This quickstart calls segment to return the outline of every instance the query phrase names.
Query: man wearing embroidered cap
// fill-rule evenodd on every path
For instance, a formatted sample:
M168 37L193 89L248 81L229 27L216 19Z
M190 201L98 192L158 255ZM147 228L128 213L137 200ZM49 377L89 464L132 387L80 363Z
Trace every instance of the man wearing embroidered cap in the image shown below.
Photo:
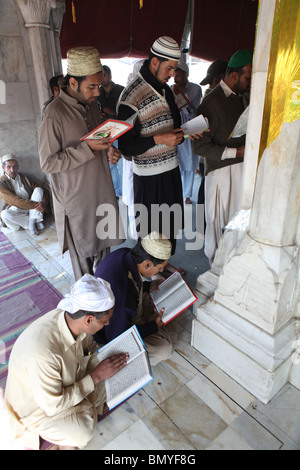
M173 94L167 83L169 79L173 77L181 55L180 47L174 39L163 35L155 41L151 47L148 60L144 61L139 73L132 80L123 91L118 104L118 118L125 120L137 112L137 117L134 128L119 138L119 146L125 158L133 161L134 191L134 205L142 204L147 210L146 216L137 227L137 233L144 237L153 230L162 232L162 216L156 225L151 214L151 206L165 204L169 207L179 207L179 215L175 222L170 213L168 233L164 233L171 241L173 246L172 253L175 253L177 231L183 228L183 210L182 189L177 152L177 147L183 140L183 133L180 127L181 123L180 114L175 102Z
M232 137L233 130L239 118L248 104L247 98L250 88L253 52L248 50L239 50L229 60L225 78L205 97L198 109L197 114L201 114L208 119L210 132L205 133L201 138L194 142L194 151L205 158L205 206L206 226L204 250L207 257L212 261L225 227L239 208L243 162L246 134L239 137Z
M134 248L121 248L109 254L98 266L95 275L108 281L115 296L115 305L114 314L109 324L95 335L95 339L101 344L109 342L134 324L136 325L148 351L150 361L153 366L169 357L173 351L172 341L168 332L162 321L163 311L156 313L148 293L150 288L151 279L163 271L166 267L171 256L172 248L171 242L158 232L153 232L144 238L138 241Z
M112 376L124 367L128 358L128 354L120 354L109 358L99 363L96 356L98 346L94 341L92 335L109 323L113 313L115 299L108 282L90 275L86 274L72 286L71 292L60 301L56 309L51 311L34 322L21 334L14 345L9 361L5 399L15 436L21 438L26 446L32 449L39 449L39 436L63 448L84 448L92 437L97 423L97 416L105 411L106 394L104 380Z
M124 242L123 228L119 225L118 206L113 186L108 160L116 164L122 153L105 140L79 141L82 137L95 128L101 123L101 116L96 102L102 75L102 66L98 51L92 47L78 47L69 50L67 54L67 74L65 78L66 86L61 91L59 97L47 106L41 123L39 141L39 150L41 167L44 172L50 174L56 227L62 252L69 251L76 280L86 273L94 274L93 266L109 252L110 247ZM103 238L95 230L101 219L95 215L101 206L109 204L116 216L113 233L103 233Z

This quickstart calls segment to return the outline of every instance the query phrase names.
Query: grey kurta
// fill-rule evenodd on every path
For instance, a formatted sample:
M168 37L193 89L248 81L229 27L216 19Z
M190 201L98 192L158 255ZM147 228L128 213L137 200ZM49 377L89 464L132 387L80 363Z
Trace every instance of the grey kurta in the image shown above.
M100 116L96 102L86 106L81 104L61 90L60 96L46 107L40 129L39 142L39 152L42 171L51 175L51 183L56 224L58 239L63 253L68 249L65 233L67 218L77 252L81 258L87 258L95 256L105 249L123 243L124 237L123 227L119 225L118 207L113 185L106 151L92 151L85 141L79 139L100 124ZM96 215L97 208L104 204L110 204L111 214L114 210L117 218L105 229L114 228L113 233L103 232L100 238L97 236L96 229L101 217ZM108 215L103 212L104 218Z

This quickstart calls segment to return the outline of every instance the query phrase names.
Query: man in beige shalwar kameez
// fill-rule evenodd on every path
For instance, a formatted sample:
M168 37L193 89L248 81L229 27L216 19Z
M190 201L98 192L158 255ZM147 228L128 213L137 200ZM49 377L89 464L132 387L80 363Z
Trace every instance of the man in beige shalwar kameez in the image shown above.
M47 106L41 125L39 139L39 150L41 167L44 172L50 174L56 226L62 253L69 249L75 278L79 279L85 273L93 274L94 268L109 251L110 247L121 244L125 238L119 216L117 201L114 190L108 160L116 164L122 153L106 141L80 141L81 138L100 124L101 119L96 100L101 82L102 67L98 51L91 47L72 48L67 55L67 87L60 91L60 96ZM107 217L109 227L101 232L99 222ZM105 212L109 206L110 214Z
M97 417L105 411L106 394L104 381L115 374L126 365L128 357L126 353L113 356L99 363L97 356L97 346L92 335L109 323L113 310L115 299L109 283L104 280L86 274L73 285L70 293L61 300L57 307L31 324L20 336L14 344L9 360L7 381L5 395L5 402L11 426L12 435L30 449L39 449L39 436L63 448L84 448L93 436L97 422Z

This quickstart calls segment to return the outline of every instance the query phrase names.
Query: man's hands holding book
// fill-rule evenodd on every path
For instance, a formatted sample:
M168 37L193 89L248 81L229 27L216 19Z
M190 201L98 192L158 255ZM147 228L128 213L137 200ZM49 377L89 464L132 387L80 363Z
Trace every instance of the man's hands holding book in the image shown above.
M86 140L86 141L90 148L94 151L103 150L107 150L108 159L111 164L113 165L117 163L120 159L122 155L121 151L115 147L114 147L112 142L110 142L110 137L96 140Z
M164 324L162 320L162 317L165 311L165 310L166 309L162 308L159 314L155 308L155 312L157 313L157 317L154 320L156 323L159 329L163 326L164 326Z
M90 374L95 384L95 385L100 382L113 376L127 365L127 363L129 356L127 353L121 353L110 357L106 359L99 363L95 370Z

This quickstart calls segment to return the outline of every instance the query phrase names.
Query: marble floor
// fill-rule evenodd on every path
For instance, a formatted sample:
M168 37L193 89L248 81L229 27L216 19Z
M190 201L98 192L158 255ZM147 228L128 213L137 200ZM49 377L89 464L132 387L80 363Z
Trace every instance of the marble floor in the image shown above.
M153 367L154 380L143 389L97 424L97 431L85 450L115 450L182 451L193 453L197 450L300 450L300 391L288 384L274 398L269 404L264 405L219 369L190 345L192 319L194 314L190 311L186 311L171 323L177 337L174 355L168 360ZM1 229L13 243L62 294L68 292L74 280L70 260L68 254L62 257L58 246L55 225L50 220L45 231L37 236L31 236L27 231L11 232L6 229ZM197 268L190 265L190 271Z

